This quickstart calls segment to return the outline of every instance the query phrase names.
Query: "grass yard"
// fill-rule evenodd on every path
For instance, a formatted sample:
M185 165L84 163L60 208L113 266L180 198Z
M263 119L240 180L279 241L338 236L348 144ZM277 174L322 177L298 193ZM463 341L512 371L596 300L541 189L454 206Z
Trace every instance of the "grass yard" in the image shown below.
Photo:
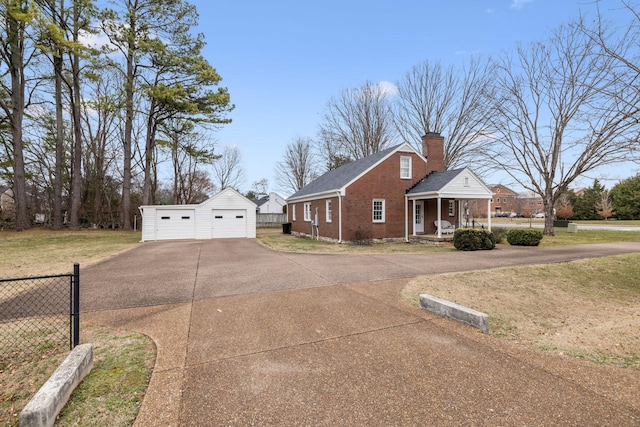
M150 378L155 360L155 347L151 339L143 335L106 328L101 328L81 323L81 341L94 344L94 368L74 393L56 425L92 425L131 426L135 418ZM0 231L0 277L4 278L68 273L73 271L73 262L80 262L81 269L138 246L140 232L102 230L56 231L40 228L36 228L22 232ZM28 355L17 352L8 357L0 357L0 427L17 426L20 411L59 365L68 354L68 346L43 346ZM11 324L0 324L0 332L10 330Z
M131 426L136 417L150 379L155 361L155 345L150 338L140 334L82 324L82 342L93 343L94 368L73 393L68 403L56 422L56 426L111 426L120 427ZM18 426L18 417L21 410L68 355L68 349L42 347L37 350L36 357L23 358L15 355L13 359L0 359L0 427Z
M0 278L20 277L69 273L73 271L73 262L79 262L81 268L94 264L104 259L135 247L139 243L141 236L140 232L104 230L88 230L70 231L66 230L54 231L43 228L33 228L22 232L8 231L0 231Z
M424 244L408 244L404 242L366 245L342 244L315 240L282 233L281 229L275 228L263 228L257 230L257 241L266 247L273 250L285 252L318 253L338 254L343 253L358 254L391 253L421 253L449 251L454 250L452 246L448 245L440 247L431 246Z
M556 264L538 265L419 277L412 280L402 292L402 297L418 307L419 294L426 293L487 313L490 318L490 335L505 339L536 349L585 359L597 363L635 369L640 369L640 259L640 253Z

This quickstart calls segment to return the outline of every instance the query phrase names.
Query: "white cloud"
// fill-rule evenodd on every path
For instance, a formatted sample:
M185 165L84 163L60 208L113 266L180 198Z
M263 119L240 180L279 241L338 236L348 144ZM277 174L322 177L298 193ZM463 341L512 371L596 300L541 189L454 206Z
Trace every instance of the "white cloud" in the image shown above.
M387 96L394 96L398 94L398 89L396 85L391 82L387 81L382 81L377 83L377 85L381 93Z
M520 10L525 4L533 2L535 0L512 0L511 6L509 6L513 9Z
M79 41L82 45L98 49L102 48L104 46L108 46L110 49L113 48L108 38L105 34L101 32L97 34L90 33L85 31L81 31L80 34Z

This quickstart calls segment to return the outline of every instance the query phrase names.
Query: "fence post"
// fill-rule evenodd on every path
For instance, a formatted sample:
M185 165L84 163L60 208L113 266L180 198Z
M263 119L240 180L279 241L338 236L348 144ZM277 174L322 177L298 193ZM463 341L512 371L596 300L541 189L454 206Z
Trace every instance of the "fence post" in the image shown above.
M80 272L79 263L74 263L73 284L73 348L79 345L80 337L79 339L80 333L79 317L80 315L80 303L79 299L80 295Z

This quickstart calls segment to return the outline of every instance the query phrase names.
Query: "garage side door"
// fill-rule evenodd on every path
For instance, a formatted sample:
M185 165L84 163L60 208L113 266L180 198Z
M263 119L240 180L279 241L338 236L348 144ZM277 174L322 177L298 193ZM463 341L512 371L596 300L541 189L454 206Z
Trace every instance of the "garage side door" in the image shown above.
M213 209L212 230L212 238L247 238L247 219L246 210L230 209Z
M188 239L195 239L195 210L183 210L161 209L157 209L156 214L156 240Z

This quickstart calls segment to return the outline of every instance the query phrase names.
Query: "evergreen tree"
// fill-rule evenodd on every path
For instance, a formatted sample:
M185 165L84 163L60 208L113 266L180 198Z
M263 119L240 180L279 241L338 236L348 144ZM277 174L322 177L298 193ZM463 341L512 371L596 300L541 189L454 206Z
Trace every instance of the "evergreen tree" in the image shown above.
M640 173L634 177L628 178L615 185L610 192L611 201L614 214L617 219L640 219Z

